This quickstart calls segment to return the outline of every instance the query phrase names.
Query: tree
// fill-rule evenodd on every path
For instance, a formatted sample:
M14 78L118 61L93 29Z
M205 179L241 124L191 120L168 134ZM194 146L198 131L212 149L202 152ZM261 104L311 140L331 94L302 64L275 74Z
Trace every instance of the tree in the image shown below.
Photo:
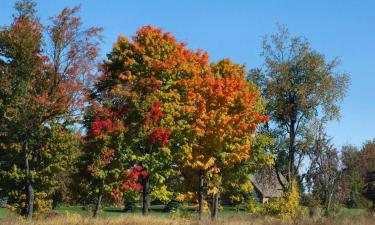
M374 210L375 208L375 172L373 171L366 173L365 183L365 187L363 193L364 196L371 201L372 201L372 210Z
M341 179L339 185L340 185L341 201L349 207L354 208L361 207L363 204L361 193L363 189L364 183L363 177L360 171L361 162L361 158L360 151L356 146L350 145L344 145L341 150L341 159L343 174L343 179Z
M197 53L187 49L184 43L177 42L175 38L169 33L165 33L160 29L148 25L138 30L136 35L130 41L121 35L102 67L102 74L97 83L95 97L98 101L105 102L108 107L120 109L121 115L121 120L126 128L123 133L126 150L130 160L144 168L147 174L142 180L143 215L148 215L150 200L150 194L164 201L168 201L172 194L166 187L165 182L177 169L174 164L178 154L181 144L184 139L183 130L190 125L180 115L182 106L180 101L183 90L180 81L188 77L192 77L194 73L200 73L207 65L205 55L198 51Z
M306 177L307 183L309 188L312 189L312 192L315 198L318 199L323 206L325 210L325 214L328 215L331 209L332 203L339 190L339 183L342 175L342 171L340 169L340 159L337 151L331 143L330 145L330 140L324 130L324 123L318 122L314 125L316 126L314 144L309 152L310 166L307 172Z
M332 119L339 118L340 107L339 106L345 95L348 87L349 79L347 74L334 72L339 62L338 58L328 62L324 55L319 53L312 49L308 41L300 37L291 37L288 31L285 27L279 26L279 33L264 37L262 54L265 62L265 70L257 69L252 70L249 75L249 79L253 80L261 89L262 95L265 100L267 115L270 115L270 122L264 127L264 131L275 138L276 145L273 152L277 155L275 165L277 170L287 175L288 184L280 182L287 191L292 188L291 181L296 178L300 165L309 145L306 135L308 131L308 126L310 122L316 118L323 119L327 121Z
M374 187L373 173L375 169L374 163L375 157L375 141L366 141L359 150L358 147L349 145L343 147L342 152L343 176L342 182L340 183L340 187L342 191L342 200L350 207L361 207L370 208L374 206L374 191L373 193Z
M375 140L371 140L373 141L367 141L363 146L361 151L362 159L360 166L361 164L361 169L363 170L364 178L364 187L363 194L368 200L372 201L372 208L374 211L375 207L375 155Z
M103 198L107 199L112 195L114 190L120 186L121 177L125 170L125 161L120 153L122 146L122 136L118 135L124 128L121 122L116 117L116 113L94 101L87 109L85 114L84 125L86 129L86 134L83 138L82 152L77 163L78 172L74 175L75 187L77 190L75 193L81 202L91 202L95 203L95 207L93 216L98 218Z
M65 170L67 159L64 155L70 154L72 149L76 149L77 141L70 138L77 137L72 127L79 117L80 110L83 105L83 96L85 83L88 77L92 72L98 52L98 36L101 29L93 28L83 30L80 18L76 16L78 8L65 9L57 16L52 18L51 25L42 26L35 15L35 2L24 0L16 3L17 13L11 26L3 28L0 32L0 70L2 87L0 93L1 132L0 147L1 160L0 165L1 188L13 198L14 206L18 207L24 216L31 220L33 213L35 198L41 195L45 196L54 183L50 181L56 179L56 175ZM65 146L57 141L66 141L71 146ZM13 183L12 187L6 185Z
M204 195L203 191L205 182L208 189L208 194L212 195L211 218L216 218L218 214L218 206L219 196L222 180L222 171L231 168L250 158L250 147L252 143L254 134L258 125L267 121L268 117L263 114L262 102L259 97L257 87L251 82L245 80L245 67L232 63L228 58L215 63L211 63L210 70L203 74L197 74L191 79L186 81L188 89L184 100L186 105L184 110L192 124L190 133L192 134L189 141L183 148L186 155L184 159L184 165L189 169L197 172L199 185L198 193L199 203L199 219L202 216Z

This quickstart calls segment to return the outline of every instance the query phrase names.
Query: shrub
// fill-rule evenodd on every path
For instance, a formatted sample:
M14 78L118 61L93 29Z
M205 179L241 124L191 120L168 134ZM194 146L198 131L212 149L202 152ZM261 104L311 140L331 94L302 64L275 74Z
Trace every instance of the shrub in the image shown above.
M285 192L282 197L273 199L264 205L263 213L267 214L274 215L282 219L289 220L293 219L303 214L303 208L300 204L300 195L298 187L296 182L294 180L292 186L293 184L292 191L290 192Z

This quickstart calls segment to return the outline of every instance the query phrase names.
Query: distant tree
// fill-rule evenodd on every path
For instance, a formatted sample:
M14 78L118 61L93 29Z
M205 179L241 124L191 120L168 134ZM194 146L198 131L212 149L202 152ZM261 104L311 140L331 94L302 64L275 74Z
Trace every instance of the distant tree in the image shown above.
M318 200L319 200L325 211L325 214L328 215L331 209L332 203L338 193L339 189L339 181L341 178L342 172L340 169L340 159L338 153L336 149L330 142L330 140L324 130L323 123L319 122L315 124L316 131L315 129L316 135L314 139L314 144L309 152L310 166L307 172L306 176L307 184L310 190L312 190L313 196Z
M343 172L343 177L340 181L340 197L341 201L349 207L354 208L360 207L363 205L361 193L363 189L364 183L363 177L359 168L361 165L361 159L360 150L356 146L350 145L344 145L341 150L341 160Z
M363 146L361 150L362 159L361 166L362 171L363 169L364 179L364 187L363 194L368 200L372 201L372 209L375 210L375 140L371 140L373 141L367 141Z
M375 210L375 172L374 170L372 171L367 173L365 179L365 185L363 193L364 196L371 201L372 201L372 210Z
M373 179L373 173L375 169L374 160L375 162L375 141L366 141L360 149L354 146L350 145L343 146L341 159L343 167L343 178L340 183L340 185L342 196L342 200L350 207L363 207L368 208L374 206L373 191L374 180Z
M292 189L291 182L297 175L303 158L309 148L308 138L306 138L309 123L316 118L327 120L339 118L340 107L338 106L345 96L349 82L349 76L345 74L334 72L340 60L327 61L323 54L321 54L312 49L308 41L300 37L291 37L288 31L284 26L279 26L279 33L269 36L265 36L263 40L263 47L262 56L264 57L265 69L254 69L249 74L249 79L253 81L260 87L263 97L265 100L267 113L270 117L270 121L264 128L264 132L275 138L276 147L272 151L277 155L275 165L277 170L285 174L287 179L288 183L284 183L280 182L285 189L288 190Z
M1 85L0 94L0 132L0 187L10 196L12 205L27 218L31 220L34 209L34 203L41 203L41 199L50 198L50 191L57 182L58 174L65 171L77 148L79 140L73 128L74 123L79 119L84 100L83 95L87 79L94 69L96 58L98 54L98 37L100 29L95 28L83 29L81 20L76 15L78 8L64 9L57 17L52 17L50 25L42 26L36 16L35 2L27 0L16 2L17 13L13 16L14 21L11 25L0 30L0 81ZM36 205L39 210L47 205L40 206Z

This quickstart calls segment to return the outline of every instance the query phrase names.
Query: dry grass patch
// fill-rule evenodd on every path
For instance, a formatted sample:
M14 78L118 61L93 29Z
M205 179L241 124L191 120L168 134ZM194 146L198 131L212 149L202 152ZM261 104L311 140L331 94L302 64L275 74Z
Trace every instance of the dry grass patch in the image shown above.
M270 217L258 218L235 216L231 216L220 219L214 222L208 219L200 221L195 219L177 218L166 218L154 216L143 217L139 215L126 215L113 218L104 218L96 219L84 217L77 215L66 215L62 216L56 216L51 218L37 219L31 222L15 217L0 220L0 225L375 225L375 218L372 216L359 216L357 217L328 219L310 220L283 221Z

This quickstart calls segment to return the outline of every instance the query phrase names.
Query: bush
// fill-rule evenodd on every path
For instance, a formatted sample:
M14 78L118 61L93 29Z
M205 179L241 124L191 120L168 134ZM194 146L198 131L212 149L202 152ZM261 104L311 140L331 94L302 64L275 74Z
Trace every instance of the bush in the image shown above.
M38 216L48 211L51 205L52 201L47 198L49 196L44 192L35 192L34 205L34 209L33 214L34 216ZM8 209L19 214L24 214L26 210L26 194L20 193L15 191L15 192L11 193L13 198L18 200L19 201L14 201L11 203L7 205Z
M289 220L290 220L302 215L304 213L304 209L303 208L300 204L300 194L296 182L294 181L292 185L293 185L292 190L291 192L285 192L282 197L273 199L264 205L263 213L271 215L274 215L282 219Z

